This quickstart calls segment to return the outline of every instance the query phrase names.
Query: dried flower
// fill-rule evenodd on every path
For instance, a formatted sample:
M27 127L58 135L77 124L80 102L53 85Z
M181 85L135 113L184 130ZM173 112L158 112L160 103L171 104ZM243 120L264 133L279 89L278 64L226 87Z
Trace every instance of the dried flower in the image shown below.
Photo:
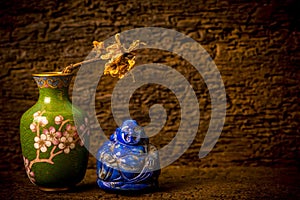
M134 54L130 53L127 53L119 55L119 57L110 60L105 66L104 75L110 75L113 77L123 78L126 73L131 70L135 63L135 58Z
M128 48L124 47L120 40L120 34L115 34L115 43L110 45L105 48L104 42L93 41L93 50L92 50L95 54L95 58L85 61L67 66L62 72L65 73L71 73L75 69L86 63L94 62L100 59L103 60L108 60L106 64L105 63L104 75L110 75L113 77L123 78L126 73L130 71L135 64L135 60L136 56L132 51L136 50L139 45L146 45L138 40L133 41Z
M131 44L128 49L123 46L120 41L120 35L116 33L115 37L116 43L115 43L111 45L106 48L107 54L101 56L102 59L110 59L105 65L104 75L110 75L113 77L123 78L126 73L131 70L135 63L135 54L130 51L132 51L136 49L140 44L144 44L137 40L132 43Z
M102 49L104 49L104 43L103 42L93 41L93 47L94 45L93 51L94 51L98 54L100 55L102 53Z

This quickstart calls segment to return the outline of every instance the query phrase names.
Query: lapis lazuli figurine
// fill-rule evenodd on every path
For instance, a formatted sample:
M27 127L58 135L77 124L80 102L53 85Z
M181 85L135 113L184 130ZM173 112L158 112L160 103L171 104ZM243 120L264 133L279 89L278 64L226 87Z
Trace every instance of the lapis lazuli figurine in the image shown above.
M158 177L160 173L160 169L158 153L157 149L149 143L149 140L141 126L139 126L135 120L125 120L121 127L117 128L115 132L110 136L110 140L105 142L98 151L97 156L97 182L100 188L107 190L119 191L138 190L157 188L158 186Z

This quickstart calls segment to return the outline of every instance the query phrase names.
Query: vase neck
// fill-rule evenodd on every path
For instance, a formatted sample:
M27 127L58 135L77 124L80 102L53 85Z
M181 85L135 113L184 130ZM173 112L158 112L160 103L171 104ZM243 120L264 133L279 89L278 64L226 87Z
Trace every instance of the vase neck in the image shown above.
M68 102L70 101L68 93L68 88L39 88L39 99L38 101L44 104L48 104L57 105L63 103L65 103L67 100Z
M36 82L38 87L39 87L39 103L41 103L47 107L48 104L51 108L63 106L66 107L65 103L66 103L70 102L68 94L68 90L70 82L72 78L72 74L63 74L59 72L48 72L50 73L38 74L34 74L33 77Z

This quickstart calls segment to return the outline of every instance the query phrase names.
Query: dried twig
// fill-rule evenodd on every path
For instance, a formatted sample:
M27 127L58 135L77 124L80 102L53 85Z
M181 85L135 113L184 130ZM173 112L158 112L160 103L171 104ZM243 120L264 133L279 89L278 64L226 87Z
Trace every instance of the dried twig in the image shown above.
M102 60L108 60L105 65L104 75L110 75L113 77L123 78L125 74L131 70L135 64L135 55L132 51L136 50L139 45L146 45L146 44L137 40L136 40L130 44L129 48L125 48L123 44L121 43L119 34L115 34L115 43L105 48L103 42L94 41L93 44L94 45L93 52L95 52L95 58L85 61L80 62L75 64L72 64L66 67L62 71L62 73L74 73L76 69L80 67L84 64L86 64Z

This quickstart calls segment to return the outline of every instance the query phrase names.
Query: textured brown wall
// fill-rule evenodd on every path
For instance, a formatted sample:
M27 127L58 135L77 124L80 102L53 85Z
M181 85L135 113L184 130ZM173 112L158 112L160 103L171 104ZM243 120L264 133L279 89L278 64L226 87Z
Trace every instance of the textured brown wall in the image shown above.
M184 60L177 59L178 62L174 64L174 55L158 53L144 53L141 60L151 61L169 64L185 76L192 85L199 100L201 111L201 121L197 136L189 149L174 165L189 165L207 167L238 165L284 165L282 166L299 165L300 151L299 121L300 116L299 101L300 87L299 49L300 35L299 28L300 20L296 17L299 7L297 0L283 1L278 0L258 1L219 1L215 0L201 1L115 1L69 0L64 2L48 0L34 1L22 1L12 0L0 2L0 19L1 105L0 135L1 157L0 169L20 169L22 165L18 126L21 115L37 100L38 90L31 76L32 73L58 70L69 64L83 60L91 50L93 40L104 40L118 32L138 27L157 26L173 29L189 36L200 43L208 52L214 60L223 78L227 95L227 113L225 125L221 137L212 152L206 157L200 160L197 155L208 127L210 112L210 101L208 91L201 76L189 67L183 68ZM165 127L158 135L152 138L152 142L159 147L166 145L174 136L179 125L179 106L173 94L166 88L155 85L148 85L137 90L131 101L131 115L143 125L147 125L149 119L147 111L153 103L163 103L167 109L169 117ZM116 126L110 110L110 95L117 80L105 76L101 81L96 98L97 114L101 125L108 136ZM90 167L94 167L95 159L91 156Z

